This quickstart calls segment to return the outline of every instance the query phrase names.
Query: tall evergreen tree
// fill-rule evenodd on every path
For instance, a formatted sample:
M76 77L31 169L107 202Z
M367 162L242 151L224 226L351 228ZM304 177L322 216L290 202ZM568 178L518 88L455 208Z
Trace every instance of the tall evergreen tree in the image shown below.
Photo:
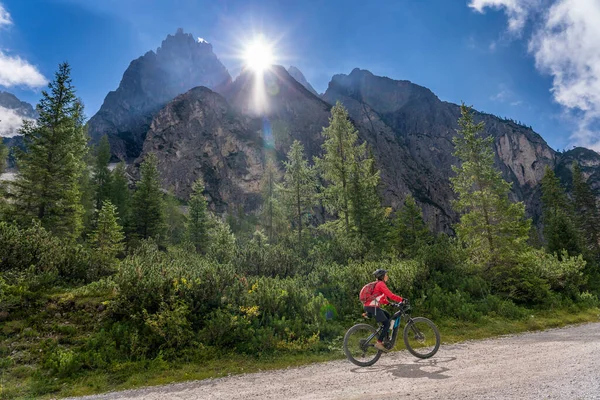
M568 198L564 190L554 172L550 167L546 167L545 174L541 181L543 221L544 225L543 230L544 237L546 241L546 248L548 252L561 255L564 248L570 256L575 256L582 253L580 237L573 222L573 215Z
M323 128L322 134L324 138L322 158L315 160L323 179L329 183L323 190L323 203L328 212L338 215L343 222L343 229L349 234L351 229L350 220L350 182L352 167L355 162L357 150L358 132L352 124L343 105L338 101L331 111L331 115L328 126Z
M262 198L261 217L262 225L266 233L269 242L272 243L276 241L278 235L284 231L285 219L280 201L278 188L279 174L274 160L268 159L265 167L265 171L261 183L261 194Z
M298 250L301 252L304 248L303 232L308 222L308 219L316 203L316 189L317 187L316 176L314 168L308 165L308 162L304 156L304 147L299 141L295 140L288 151L287 160L284 164L285 169L284 180L282 185L283 201L291 222L293 229L297 232L298 242Z
M132 218L131 222L134 235L140 238L144 239L152 237L161 239L165 231L165 216L164 203L161 192L157 167L158 160L155 154L151 153L146 155L145 159L141 165L141 179L137 184L132 203Z
M352 231L369 244L370 248L383 249L384 244L388 241L389 227L386 218L385 210L381 204L381 198L378 192L380 181L379 171L375 168L375 162L372 153L367 154L367 148L365 143L360 146L355 147L355 158L351 164L350 171L349 213L352 227Z
M596 198L589 185L585 179L579 165L575 161L573 164L573 197L574 207L576 211L577 219L577 223L585 245L588 252L590 252L596 259L600 259L600 213Z
M104 200L110 199L112 175L108 167L111 158L110 145L107 136L103 135L98 145L93 167L93 181L95 188L95 207L99 210Z
M108 200L104 200L98 213L98 218L96 228L90 235L89 241L93 249L95 249L103 261L105 265L110 265L114 264L116 256L124 250L124 237L123 230L119 222L116 207Z
M164 202L165 208L166 236L169 242L176 245L181 243L185 240L186 232L186 217L182 210L181 203L171 190L165 196Z
M128 179L126 175L125 166L124 162L120 162L112 172L110 182L110 189L108 197L112 204L114 204L117 210L121 222L124 227L127 228L129 224L131 204L131 196L128 183Z
M451 180L451 184L458 197L454 204L455 209L462 214L460 221L456 226L458 237L466 244L472 263L488 269L504 263L511 263L520 252L525 249L531 222L525 218L525 208L522 202L512 203L508 196L511 184L503 179L500 172L494 166L494 154L492 149L493 137L481 137L484 126L483 122L475 125L471 110L463 104L461 108L461 117L458 122L460 128L453 139L455 147L455 154L461 165L452 167L456 175Z
M0 221L2 221L4 217L5 210L7 205L6 200L7 191L5 187L5 183L0 179ZM6 165L6 161L8 154L7 149L3 142L0 136L0 177L4 172Z
M209 216L206 199L204 195L205 188L203 179L200 176L194 183L192 187L192 191L189 202L189 212L187 222L187 237L194 246L197 252L202 253L206 253L208 246Z
M422 215L422 211L416 202L413 196L409 194L405 199L402 208L398 209L395 225L395 230L394 234L395 244L398 252L404 256L410 257L414 256L419 246L428 242L431 238L431 233L426 225Z
M83 123L84 119L82 103L76 97L70 76L70 67L66 62L59 65L54 79L49 85L49 92L42 90L42 98L37 107L39 117L36 123L26 121L20 131L24 138L25 151L19 152L17 159L19 174L15 183L16 205L15 209L24 223L30 223L33 218L39 220L43 227L63 237L74 238L78 237L81 230L83 209L81 202L80 179L85 167L84 158L87 150L86 143L87 139Z

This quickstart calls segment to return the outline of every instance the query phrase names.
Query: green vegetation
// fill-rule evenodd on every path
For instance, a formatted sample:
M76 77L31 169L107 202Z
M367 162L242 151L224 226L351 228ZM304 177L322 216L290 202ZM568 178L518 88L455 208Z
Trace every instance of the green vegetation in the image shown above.
M42 125L23 128L30 133L18 165L26 172L1 199L9 208L0 227L0 399L78 395L151 384L219 376L339 358L343 334L361 315L358 293L378 267L389 270L391 290L411 299L415 313L431 317L441 329L445 343L573 323L599 320L598 250L592 226L573 224L570 209L584 203L583 214L595 219L599 211L582 176L575 174L575 206L549 172L543 182L545 250L528 245L529 221L524 218L524 205L508 200L509 185L494 168L490 139L481 136L482 124L475 124L470 110L463 106L455 150L459 161L452 183L457 195L456 209L462 214L454 237L429 231L418 203L410 195L395 214L381 205L379 174L367 145L358 143L358 136L341 104L334 106L329 126L324 129L323 156L310 165L299 142L291 143L286 163L267 161L262 188L263 206L255 215L236 208L224 219L209 210L202 180L195 181L187 205L161 190L156 157L149 154L141 165L141 178L131 194L123 163L111 172L108 168L107 140L103 140L86 171L80 147L81 107L73 98L60 113L60 125L52 126L48 117ZM51 88L72 94L68 65L61 65ZM49 145L70 160L64 168L52 156L45 165L39 155L49 155ZM57 98L46 94L40 107L56 111ZM41 188L51 180L63 180L59 189L34 192L32 188ZM581 251L562 238L570 226ZM79 190L89 172L91 190ZM84 215L92 215L90 225L82 232ZM27 204L22 214L11 208ZM555 222L562 213L569 224Z

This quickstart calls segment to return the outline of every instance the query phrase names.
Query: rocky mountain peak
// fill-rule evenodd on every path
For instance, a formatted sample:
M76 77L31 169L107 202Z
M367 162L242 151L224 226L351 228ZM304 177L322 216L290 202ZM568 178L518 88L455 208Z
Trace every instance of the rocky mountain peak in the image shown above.
M154 114L176 96L198 86L205 86L213 89L227 84L232 80L227 70L214 53L210 44L205 41L198 41L191 35L180 29L173 35L168 35L156 52L150 51L130 63L117 89L107 95L101 108L89 121L89 133L93 140L98 140L104 133L108 136L113 154L121 159L130 160L135 159L140 154L145 137Z
M316 96L318 96L318 94L314 88L312 86L306 79L302 72L296 67L294 66L290 66L287 71L293 78L301 84L308 90Z

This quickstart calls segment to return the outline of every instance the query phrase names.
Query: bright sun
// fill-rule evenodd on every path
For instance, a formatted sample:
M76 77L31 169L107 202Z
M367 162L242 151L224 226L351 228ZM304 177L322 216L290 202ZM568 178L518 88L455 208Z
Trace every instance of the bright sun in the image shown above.
M265 41L264 37L260 36L256 38L249 44L244 53L244 59L247 66L256 72L262 72L270 67L274 62L274 58L271 45Z

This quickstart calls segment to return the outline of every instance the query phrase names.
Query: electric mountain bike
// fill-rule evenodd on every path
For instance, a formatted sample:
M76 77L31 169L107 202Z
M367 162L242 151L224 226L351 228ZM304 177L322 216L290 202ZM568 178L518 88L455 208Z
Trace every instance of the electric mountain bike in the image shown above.
M403 340L407 350L416 357L424 359L432 357L439 349L441 340L439 330L431 320L423 317L410 317L411 306L406 302L401 303L390 303L399 310L390 317L392 326L388 332L384 345L390 351L396 344L401 319L405 316L406 322L403 332ZM361 323L350 328L345 335L343 345L344 352L349 360L356 365L363 367L371 366L380 358L382 351L375 348L375 344L383 327L381 324L378 329L368 324Z

